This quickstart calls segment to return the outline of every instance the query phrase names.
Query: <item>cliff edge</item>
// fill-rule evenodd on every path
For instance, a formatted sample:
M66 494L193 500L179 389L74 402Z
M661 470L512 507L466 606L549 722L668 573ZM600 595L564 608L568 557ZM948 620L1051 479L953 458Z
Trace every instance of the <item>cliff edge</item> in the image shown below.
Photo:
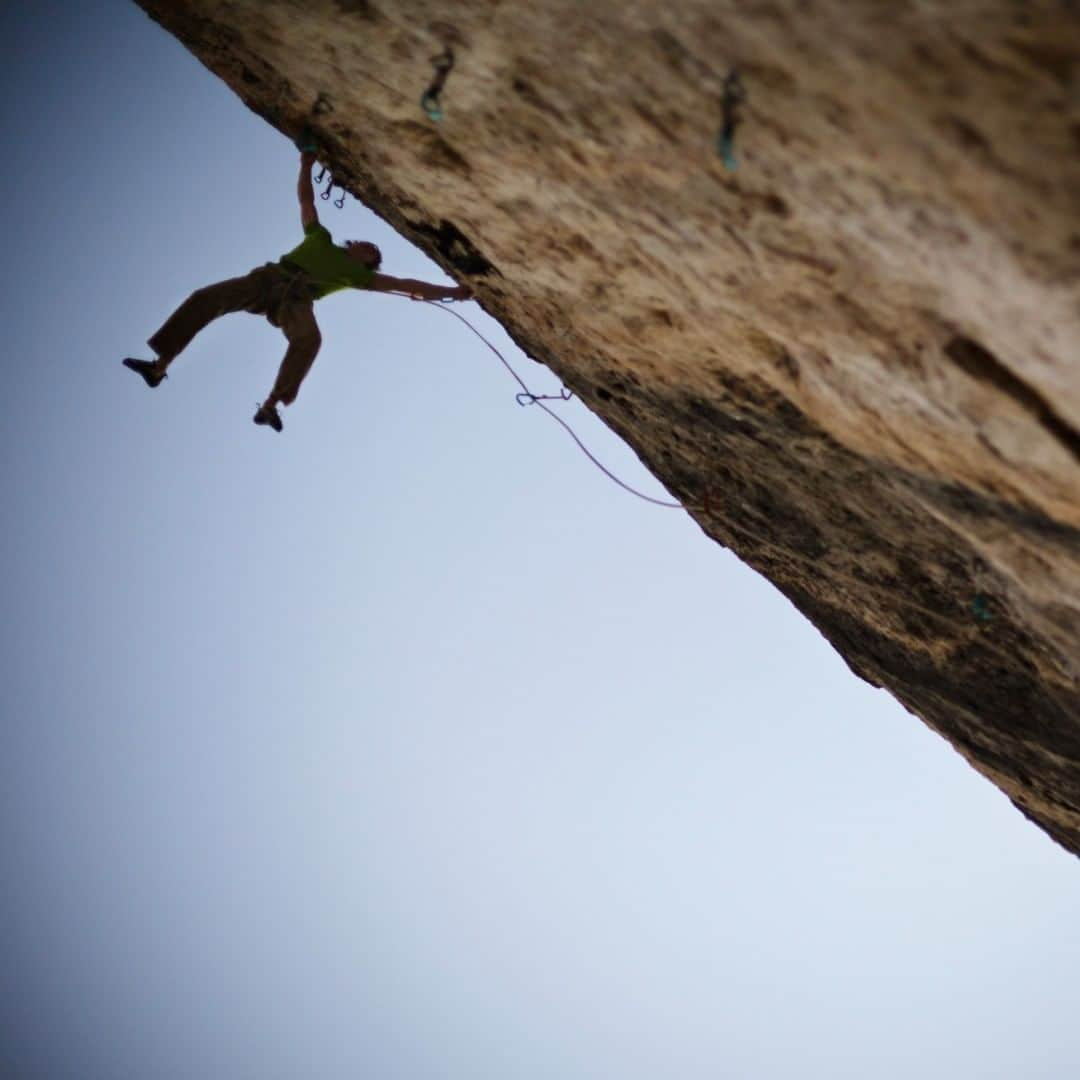
M310 124L336 180L464 283L530 356L544 363L624 440L710 537L770 579L818 627L860 677L890 690L1066 849L1080 852L1080 6L1070 0L899 0L886 4L823 0L538 0L526 5L484 0L139 0L140 5L270 123L292 138ZM735 69L747 94L729 162L720 154L725 79ZM443 116L433 120L419 105L449 47L455 60L435 101Z

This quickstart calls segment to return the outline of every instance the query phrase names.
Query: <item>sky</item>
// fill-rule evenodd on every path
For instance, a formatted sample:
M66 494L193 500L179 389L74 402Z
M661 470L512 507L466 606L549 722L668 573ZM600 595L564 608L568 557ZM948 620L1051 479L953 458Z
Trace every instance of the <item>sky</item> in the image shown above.
M251 422L285 351L280 333L255 315L231 314L201 333L154 392L122 366L192 290L276 259L300 241L296 151L131 2L2 4L3 87L5 415L0 431L2 742L0 746L0 1074L24 1078L507 1078L951 1078L1054 1080L1079 1075L1080 880L1076 863L894 699L858 680L807 620L765 580L706 538L688 514L640 502L608 481L542 412L515 405L516 384L469 329L436 308L381 294L337 293L316 305L324 346L280 436ZM372 239L383 248L385 273L449 283L441 271L353 199L316 206L335 239ZM558 406L593 451L630 484L666 497L628 449L575 401ZM553 375L521 356L475 302L457 306L542 393L558 390Z

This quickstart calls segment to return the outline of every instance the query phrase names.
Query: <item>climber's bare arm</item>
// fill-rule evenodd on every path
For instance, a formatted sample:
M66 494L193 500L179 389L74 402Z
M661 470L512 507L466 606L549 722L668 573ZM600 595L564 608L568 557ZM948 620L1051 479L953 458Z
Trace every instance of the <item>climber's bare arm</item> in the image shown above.
M403 279L380 273L375 273L368 289L375 291L406 293L414 298L429 300L465 300L471 297L472 293L468 286L447 287L428 283L413 279Z
M312 224L317 224L319 220L314 201L314 194L311 177L311 170L316 161L314 153L306 152L301 154L301 167L298 185L298 194L301 210L301 222L305 228Z

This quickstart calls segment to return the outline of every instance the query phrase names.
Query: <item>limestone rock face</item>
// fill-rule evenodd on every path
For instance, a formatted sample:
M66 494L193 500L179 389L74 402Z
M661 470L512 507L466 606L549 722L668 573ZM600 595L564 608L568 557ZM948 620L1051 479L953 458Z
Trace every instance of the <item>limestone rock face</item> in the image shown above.
M463 283L531 356L543 362L618 433L712 539L732 549L794 601L862 678L889 689L1069 851L1080 851L1080 6L1070 0L653 0L139 0L142 6L263 117L292 138L310 123L335 178ZM736 67L748 96L734 140L735 170L718 153L724 78ZM443 119L432 121L419 106L446 45L456 57L439 97Z

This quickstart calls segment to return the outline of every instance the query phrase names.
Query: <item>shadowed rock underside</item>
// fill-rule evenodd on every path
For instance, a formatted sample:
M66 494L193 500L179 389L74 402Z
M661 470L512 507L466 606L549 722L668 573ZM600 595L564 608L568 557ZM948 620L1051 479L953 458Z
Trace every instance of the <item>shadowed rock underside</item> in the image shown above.
M265 119L291 138L311 124L335 179L474 291L485 309L615 430L710 536L767 577L824 633L857 675L892 692L1069 851L1080 853L1080 61L1080 7L1069 0L900 0L887 4L824 0L588 0L459 0L139 0L142 6ZM724 77L736 66L749 95L735 139L737 169L726 168L717 151ZM447 44L457 60L441 93L442 121L429 120L418 103Z

